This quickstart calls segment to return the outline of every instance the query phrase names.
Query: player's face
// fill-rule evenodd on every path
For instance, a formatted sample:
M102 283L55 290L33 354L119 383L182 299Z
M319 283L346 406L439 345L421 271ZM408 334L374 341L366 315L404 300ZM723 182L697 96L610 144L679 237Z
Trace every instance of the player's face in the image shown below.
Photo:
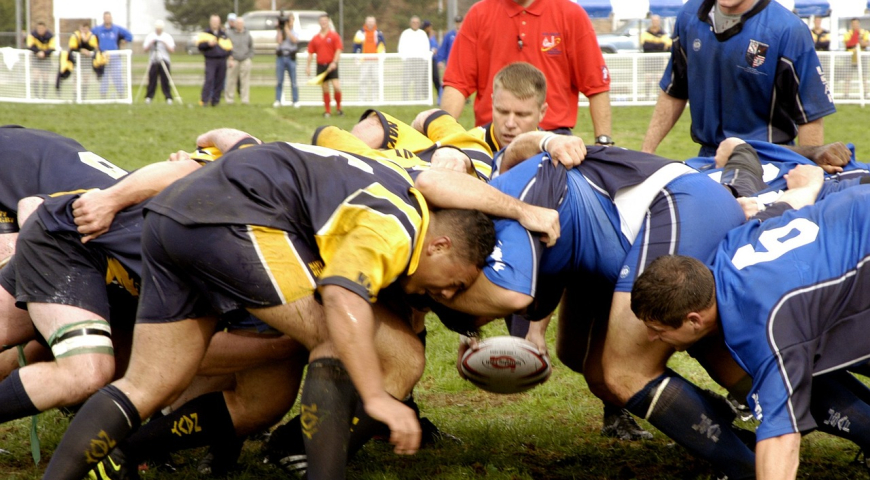
M107 25L112 25L113 21L112 16L110 13L105 13L104 16L104 24Z
M741 14L750 9L755 4L755 0L718 0L719 6L723 13L731 15Z
M501 147L505 147L510 144L517 135L536 130L546 111L546 105L539 105L535 97L520 99L503 88L497 88L492 95L493 112L493 121L496 138Z
M322 30L326 30L328 28L329 24L329 18L327 17L320 17L318 21L320 26Z
M678 351L684 351L699 340L702 336L691 322L687 321L679 328L670 327L654 321L646 321L645 324L647 328L648 337L650 341L659 341L671 345Z
M426 252L422 255L416 272L405 280L403 287L406 293L424 295L428 295L436 301L448 300L471 285L480 273L480 269L473 265L459 261L452 255L444 251L434 253Z
M210 27L212 30L216 30L220 28L221 21L220 17L216 16L212 16L211 18L210 16Z

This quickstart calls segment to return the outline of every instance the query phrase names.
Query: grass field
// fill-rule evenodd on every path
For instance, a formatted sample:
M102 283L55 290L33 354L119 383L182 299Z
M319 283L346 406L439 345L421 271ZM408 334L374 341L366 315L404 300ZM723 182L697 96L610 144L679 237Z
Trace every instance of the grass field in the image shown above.
M460 437L464 444L441 443L424 449L415 456L397 458L385 444L370 443L351 463L348 477L364 479L448 479L476 478L499 479L713 479L710 465L693 458L656 430L654 440L636 443L619 442L600 436L601 404L589 392L582 378L555 361L553 376L546 384L521 395L497 395L484 393L459 378L454 369L456 337L430 320L426 372L415 393L423 412L444 430ZM0 124L16 124L47 129L75 138L91 150L128 170L166 158L171 151L192 148L197 134L218 127L233 127L248 131L265 141L282 140L308 142L315 127L324 123L320 108L271 108L273 90L257 87L252 93L252 105L205 108L188 105L59 106L0 104ZM0 453L0 479L38 479L69 421L54 411L40 416L39 429L43 461L35 467L30 456L29 419L0 425L0 448L10 453ZM816 432L803 440L801 478L833 479L869 478L865 468L850 464L858 449L853 445ZM826 121L827 141L848 140L856 144L860 159L870 157L870 139L864 130L870 115L858 107L846 106ZM613 136L620 146L639 149L652 108L616 108L613 112ZM238 480L287 478L275 468L261 463L260 443L248 442L241 460L241 470L229 477ZM680 160L694 155L698 148L689 140L689 123L686 115L659 150L659 154ZM177 474L150 472L142 476L147 479L198 478L194 468L200 452L189 452L175 457L181 466ZM694 382L715 389L701 368L682 354L672 360L672 367ZM345 117L333 117L329 122L349 129L363 109L347 108ZM576 132L589 139L591 127L587 112L582 111ZM418 108L392 108L386 110L410 122ZM192 104L198 96L198 88L182 88L181 94ZM504 325L488 326L487 334L504 334ZM471 127L470 107L460 121Z

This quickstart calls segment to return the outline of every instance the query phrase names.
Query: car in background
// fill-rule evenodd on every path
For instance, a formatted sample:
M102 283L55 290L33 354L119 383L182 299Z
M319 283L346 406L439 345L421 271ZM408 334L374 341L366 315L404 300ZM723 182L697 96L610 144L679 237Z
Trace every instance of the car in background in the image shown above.
M304 51L312 38L320 32L319 17L327 13L325 11L313 10L289 10L279 11L261 10L248 12L242 15L246 27L251 34L254 42L254 49L257 54L274 54L277 44L276 35L279 22L279 18L282 14L286 17L292 15L295 21L294 27L299 34L299 51ZM330 20L330 25L334 30L334 26Z
M596 35L601 52L609 54L628 52L641 52L641 46L640 42L641 34L649 28L650 23L650 19L633 19L627 21L612 33ZM671 35L674 26L675 18L662 18L662 27L666 35Z

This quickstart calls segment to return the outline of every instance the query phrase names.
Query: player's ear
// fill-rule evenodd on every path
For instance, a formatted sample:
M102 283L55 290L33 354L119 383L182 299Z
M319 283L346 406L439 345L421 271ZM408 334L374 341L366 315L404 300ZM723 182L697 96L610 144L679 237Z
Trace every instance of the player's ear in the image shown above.
M696 312L690 312L684 320L684 323L689 323L694 331L697 332L703 330L706 326L704 319L700 313Z
M452 240L447 236L442 235L435 238L430 241L427 246L427 252L429 255L438 254L444 254L448 253L452 247Z
M547 111L549 106L547 102L545 101L541 106L540 116L543 118Z

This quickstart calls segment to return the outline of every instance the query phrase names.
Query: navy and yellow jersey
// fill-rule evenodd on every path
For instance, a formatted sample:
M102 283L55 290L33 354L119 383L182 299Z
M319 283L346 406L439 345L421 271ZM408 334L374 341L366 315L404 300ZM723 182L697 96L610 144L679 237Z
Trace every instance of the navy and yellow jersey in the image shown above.
M320 256L322 268L314 269L318 286L332 284L344 287L371 301L375 300L379 291L405 273L412 274L416 269L428 222L428 208L423 198L413 187L413 180L401 166L383 159L373 159L317 146L276 142L227 152L221 159L175 182L149 203L147 210L170 218L181 225L238 225L282 231L306 241Z
M337 150L369 158L383 159L398 164L414 177L418 172L429 168L429 163L423 160L410 150L402 148L397 148L381 150L372 148L351 133L336 126L324 126L318 128L313 135L312 144L318 146Z
M436 112L427 119L422 133L405 123L388 114L375 110L368 110L362 114L361 119L365 119L371 116L376 116L383 130L383 143L378 147L382 150L410 151L426 162L430 160L436 149L445 146L456 147L469 156L477 176L487 182L491 176L491 167L493 150L484 140L466 130L451 116L443 111Z
M42 36L34 29L27 37L26 41L26 45L28 49L35 53L42 51L48 56L56 50L56 39L52 31L46 30Z
M487 144L493 154L500 151L503 147L498 141L495 134L493 121L491 122L468 130L468 134L473 136L481 140Z
M106 188L127 172L86 149L76 141L48 131L11 126L0 127L0 165L5 173L0 176L0 233L18 232L17 220L18 202L25 197L96 188Z
M232 42L229 38L224 30L220 29L215 33L209 29L199 33L196 41L198 49L202 52L205 57L210 58L226 58L231 54L233 47ZM217 43L213 46L209 45L210 40L216 40Z
M99 45L97 36L90 32L88 33L88 37L84 38L81 31L75 31L70 37L68 46L70 52L80 52L81 50L85 50L95 52L99 50Z

